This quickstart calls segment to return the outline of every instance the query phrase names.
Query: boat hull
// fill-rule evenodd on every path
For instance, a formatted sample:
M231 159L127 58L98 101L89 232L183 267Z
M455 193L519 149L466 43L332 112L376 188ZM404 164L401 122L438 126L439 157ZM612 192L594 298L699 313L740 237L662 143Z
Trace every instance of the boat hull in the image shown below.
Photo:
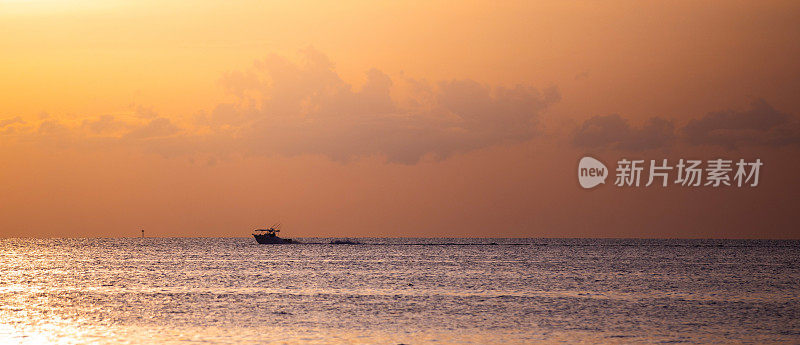
M263 235L257 234L253 234L254 237L259 244L291 244L293 240L289 239L285 239L275 236Z

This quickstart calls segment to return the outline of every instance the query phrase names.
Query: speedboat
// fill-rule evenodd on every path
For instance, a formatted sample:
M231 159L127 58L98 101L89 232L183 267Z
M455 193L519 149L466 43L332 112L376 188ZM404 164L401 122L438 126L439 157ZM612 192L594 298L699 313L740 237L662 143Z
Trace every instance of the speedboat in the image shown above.
M256 240L259 244L290 244L294 242L290 239L286 239L278 237L277 234L280 230L278 229L279 225L275 225L265 229L255 229L253 235Z

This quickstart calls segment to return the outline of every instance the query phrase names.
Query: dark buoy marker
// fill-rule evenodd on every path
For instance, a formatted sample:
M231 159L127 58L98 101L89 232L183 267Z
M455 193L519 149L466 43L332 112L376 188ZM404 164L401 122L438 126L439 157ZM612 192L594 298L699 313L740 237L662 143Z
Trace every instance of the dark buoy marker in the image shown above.
M144 229L141 229L141 237L144 238Z

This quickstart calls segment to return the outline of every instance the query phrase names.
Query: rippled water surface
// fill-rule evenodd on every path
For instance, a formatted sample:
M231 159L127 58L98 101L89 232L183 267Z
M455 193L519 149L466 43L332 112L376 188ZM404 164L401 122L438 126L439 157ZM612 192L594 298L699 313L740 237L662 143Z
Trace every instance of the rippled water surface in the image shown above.
M503 343L799 343L800 337L800 241L778 241L530 239L358 239L361 245L300 244L286 245L257 245L252 238L154 239L0 239L0 343L180 343L185 342L248 343L465 343L480 344ZM302 239L306 242L327 243L331 239Z

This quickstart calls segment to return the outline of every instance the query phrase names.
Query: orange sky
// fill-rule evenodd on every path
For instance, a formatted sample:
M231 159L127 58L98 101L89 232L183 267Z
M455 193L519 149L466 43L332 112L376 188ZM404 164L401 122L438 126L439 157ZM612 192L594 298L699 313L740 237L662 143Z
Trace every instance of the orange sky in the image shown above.
M794 215L800 204L796 158L800 152L800 20L800 3L793 1L510 1L495 5L484 1L286 2L244 1L213 2L0 0L0 191L0 236L113 237L136 236L141 226L152 236L247 236L251 229L281 220L288 236L704 237L763 238L800 238ZM576 184L575 163L586 153L611 163L620 158L760 158L765 162L759 187L750 189L623 189L606 186L587 192ZM588 141L582 128L617 113L627 125L603 128L600 136ZM647 129L654 116L671 125L662 132Z

